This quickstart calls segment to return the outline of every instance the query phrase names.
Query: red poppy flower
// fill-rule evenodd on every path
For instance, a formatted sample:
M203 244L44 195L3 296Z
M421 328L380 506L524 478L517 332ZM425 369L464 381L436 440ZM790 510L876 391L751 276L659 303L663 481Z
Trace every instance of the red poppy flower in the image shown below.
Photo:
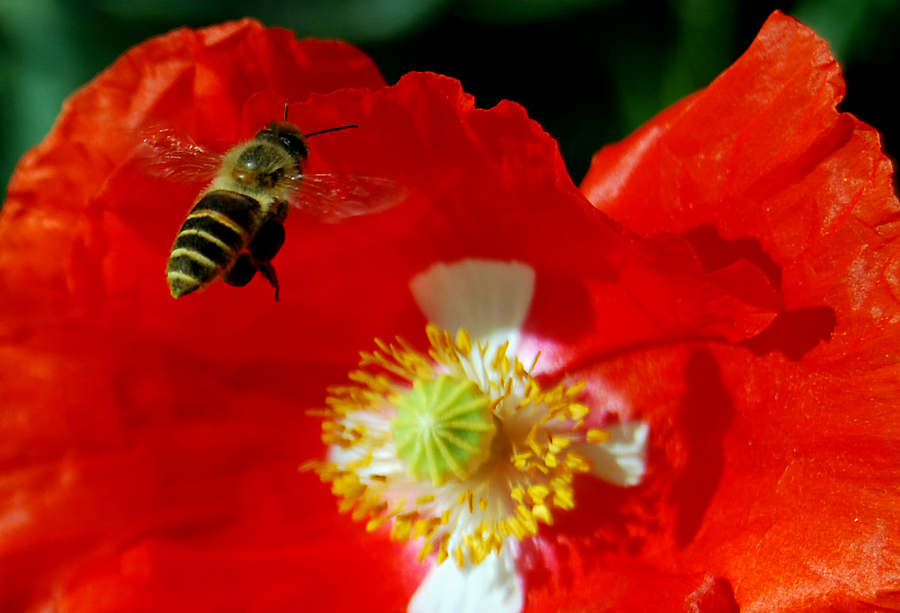
M707 380L706 394L686 394L683 419L720 431L718 438L689 452L687 462L696 466L671 484L662 523L669 526L669 540L649 557L659 566L675 565L687 573L708 571L730 580L743 611L862 611L898 609L898 514L893 492L900 477L896 460L900 425L896 412L898 383L898 202L892 187L892 166L881 151L878 133L852 116L835 110L845 91L839 68L823 41L791 19L775 13L745 55L707 88L664 112L626 140L598 152L581 189L597 207L641 236L676 233L690 240L708 270L742 258L763 271L781 295L785 308L762 334L737 345L716 344L668 352L668 360L684 362L687 375ZM632 390L635 403L659 402L659 390ZM625 361L630 371L641 368L632 356ZM626 364L603 364L601 370L626 368ZM696 499L679 509L677 500ZM715 475L715 484L700 478Z
M70 101L50 136L19 165L0 219L4 430L0 605L10 610L111 611L402 608L455 586L500 598L509 610L639 610L765 608L824 610L860 601L889 607L890 551L897 525L882 489L896 476L889 459L892 350L881 341L897 308L888 300L890 233L877 216L893 207L888 167L868 129L833 113L834 97L800 116L810 144L750 149L747 184L703 165L740 149L710 137L710 148L687 127L659 148L623 145L626 155L599 154L595 184L605 208L627 191L638 170L662 172L670 199L722 203L731 190L761 209L779 204L787 211L763 238L748 221L735 230L716 219L646 228L623 216L639 237L589 205L568 178L554 143L514 103L480 111L454 80L414 73L388 88L360 52L336 43L294 42L288 34L246 21L198 31L179 31L134 49ZM404 540L402 512L378 527L381 502L400 505L395 493L376 499L339 488L333 470L374 481L380 476L333 447L326 460L319 423L305 409L324 405L331 385L328 440L351 453L370 438L329 436L383 401L386 381L395 400L406 375L384 379L385 369L424 360L422 368L445 372L425 355L430 342L465 363L465 338L425 332L426 319L508 348L515 394L549 392L526 406L551 406L558 421L530 421L559 439L530 438L542 467L566 466L542 495L537 461L518 495L529 512L521 542L505 534L480 541L457 520L418 530L435 551L416 561L423 539ZM176 301L170 298L164 274L172 240L204 183L167 181L150 173L141 139L162 127L219 153L282 116L287 102L291 121L307 132L350 124L361 127L311 139L307 171L384 178L403 186L409 197L389 211L326 226L299 210L287 215L287 243L273 261L282 286L279 303L263 281L236 290L220 282ZM821 45L807 29L776 15L741 65L741 79L724 77L711 87L723 135L762 120L749 84L774 98L796 93L782 73L809 87L826 77L797 50ZM317 457L319 471L372 530L338 513L333 495L297 465ZM361 351L398 335L406 339L395 360L374 356L343 386ZM434 489L455 478L467 486L501 457L489 450L461 475L427 472ZM797 121L794 98L775 107L769 126ZM570 448L595 449L594 473L584 474ZM662 116L655 137L668 135L668 121L691 101ZM818 343L831 314L836 323L830 343ZM630 432L632 449L615 448L615 435ZM422 520L440 515L434 506L414 509ZM516 441L501 413L500 439ZM831 239L860 256L846 261ZM865 392L845 381L850 376L868 381ZM844 193L853 196L853 210L841 213ZM505 369L500 358L478 369ZM456 554L453 538L471 537Z

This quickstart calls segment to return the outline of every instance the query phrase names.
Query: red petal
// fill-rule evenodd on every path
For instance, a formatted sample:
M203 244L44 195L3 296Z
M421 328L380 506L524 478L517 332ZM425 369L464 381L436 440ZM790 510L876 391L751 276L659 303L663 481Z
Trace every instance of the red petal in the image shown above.
M834 108L844 92L839 70L822 40L790 18L775 13L746 54L708 88L668 110L627 140L598 152L583 188L594 204L640 234L684 233L707 263L739 254L760 268L782 290L787 310L764 333L740 347L682 348L623 357L600 366L595 376L619 392L625 414L646 416L667 447L655 449L656 466L634 504L642 497L659 519L659 533L645 538L644 559L657 568L710 573L730 580L743 611L863 611L900 608L895 577L900 576L900 517L891 491L900 478L897 458L900 427L896 418L900 308L897 297L898 205L891 183L891 168L874 130ZM659 383L654 391L646 391L647 376ZM668 477L655 470L671 467Z
M669 613L675 611L688 611L700 613L738 613L739 608L734 599L732 588L726 580L707 574L666 574L636 562L632 556L593 552L588 557L580 546L570 546L567 550L568 565L582 568L577 574L584 581L575 587L566 582L566 572L548 573L546 584L532 580L524 613L561 610L570 611L602 611L612 613L630 613L638 611L649 613ZM565 594L565 609L558 609L560 593Z
M896 237L894 218L900 207L891 187L891 164L881 151L878 133L853 117L834 110L845 92L839 69L823 41L791 18L775 13L745 55L708 88L661 114L627 140L599 151L582 187L594 204L641 235L692 231L699 250L717 249L709 234L696 234L697 228L713 228L725 241L752 237L777 269L788 310L828 306L854 318L837 322L876 334L889 322L898 296L892 254L882 252Z
M109 557L100 557L83 566L71 579L60 601L60 608L70 613L122 613L166 610L174 613L204 611L268 611L297 609L335 612L370 609L373 603L385 610L405 611L409 597L423 577L415 575L421 568L412 557L386 547L371 547L381 539L355 533L342 536L329 517L320 528L319 538L300 545L285 543L274 533L271 542L257 545L245 541L236 546L203 543L186 545L168 540L148 540ZM362 538L369 541L370 547L361 548L358 541ZM384 564L387 555L394 564Z

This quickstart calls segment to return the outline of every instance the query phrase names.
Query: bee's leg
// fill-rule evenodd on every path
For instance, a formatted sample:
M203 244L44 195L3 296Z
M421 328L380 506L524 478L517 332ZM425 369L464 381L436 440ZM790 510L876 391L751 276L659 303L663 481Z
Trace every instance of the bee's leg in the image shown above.
M279 301L279 286L276 273L271 261L282 247L285 241L285 232L282 223L277 219L271 219L264 223L254 238L248 246L248 251L254 265L275 289L275 299Z
M257 265L252 261L250 256L246 253L242 253L238 258L230 270L223 276L223 280L230 285L238 287L242 287L250 282L255 275L258 269Z
M257 262L257 264L259 271L275 290L275 299L276 301L280 300L279 295L280 288L275 270L270 262Z
M275 221L282 224L286 218L289 209L289 205L287 201L280 201L273 205L270 211L270 220Z
M284 228L281 222L275 219L270 219L264 223L248 246L248 250L253 259L257 262L267 262L271 261L282 247L285 241L285 233Z

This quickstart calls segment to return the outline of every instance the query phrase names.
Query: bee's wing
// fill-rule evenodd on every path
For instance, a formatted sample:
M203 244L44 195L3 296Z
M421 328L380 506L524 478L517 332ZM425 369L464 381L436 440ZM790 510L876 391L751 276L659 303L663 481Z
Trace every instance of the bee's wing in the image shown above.
M209 181L215 176L221 167L225 155L205 148L183 135L170 128L154 128L146 131L138 148L137 154L141 168L149 175L175 181L186 182Z
M292 205L320 221L328 223L336 222L344 218L368 214L387 209L401 202L408 195L408 189L398 182L384 178L350 175L322 174L304 174L292 178L294 192L290 200Z

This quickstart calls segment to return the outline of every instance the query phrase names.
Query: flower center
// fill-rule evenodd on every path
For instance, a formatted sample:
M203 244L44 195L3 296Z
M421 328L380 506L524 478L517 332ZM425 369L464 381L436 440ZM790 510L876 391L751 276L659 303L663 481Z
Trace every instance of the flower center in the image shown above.
M394 345L375 340L378 350L362 354L360 368L350 373L351 384L330 389L322 439L329 447L328 459L309 463L340 500L338 509L358 520L366 520L370 532L391 521L391 537L397 540L423 539L420 560L436 550L439 563L451 556L461 568L467 558L477 565L491 552L499 552L508 539L522 540L537 535L539 524L552 524L554 511L574 508L573 476L590 470L591 465L582 452L610 437L605 430L584 427L589 408L577 401L584 385L543 387L532 377L533 364L527 367L515 357L508 357L506 344L495 349L479 344L474 346L467 332L461 329L455 337L430 325L427 330L431 348L424 355L399 338Z
M488 457L491 443L496 430L489 399L473 381L455 379L449 375L440 375L432 380L414 380L412 391L396 399L397 413L391 424L397 455L406 462L408 474L414 479L419 480L429 477L434 487L442 486L451 474L461 480L469 478Z

